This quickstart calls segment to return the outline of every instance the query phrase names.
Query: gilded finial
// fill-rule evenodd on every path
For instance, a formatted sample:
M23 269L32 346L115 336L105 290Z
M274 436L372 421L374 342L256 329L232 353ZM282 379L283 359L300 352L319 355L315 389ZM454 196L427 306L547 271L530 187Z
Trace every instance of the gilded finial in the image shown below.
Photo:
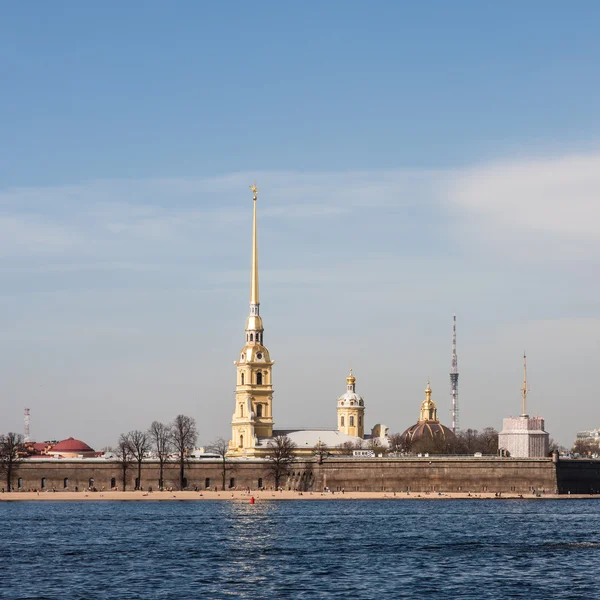
M354 385L354 384L356 380L355 376L353 375L353 371L351 367L347 379L347 383L350 385Z
M257 200L257 196L258 190L256 186L256 182L254 182L254 184L249 186L253 194L253 200L255 201Z

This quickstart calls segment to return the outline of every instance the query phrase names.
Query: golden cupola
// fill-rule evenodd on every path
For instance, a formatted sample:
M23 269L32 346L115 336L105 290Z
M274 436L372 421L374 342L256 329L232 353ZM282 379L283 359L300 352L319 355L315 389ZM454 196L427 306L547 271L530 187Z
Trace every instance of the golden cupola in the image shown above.
M422 402L420 411L419 422L438 422L437 413L437 409L435 403L431 400L432 391L428 380L427 386L425 390L426 397L424 401Z

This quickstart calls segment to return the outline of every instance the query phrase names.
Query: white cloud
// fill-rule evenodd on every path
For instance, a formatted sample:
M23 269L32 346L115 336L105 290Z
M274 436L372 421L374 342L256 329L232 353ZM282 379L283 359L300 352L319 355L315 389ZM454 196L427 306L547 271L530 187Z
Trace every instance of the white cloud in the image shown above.
M476 240L489 242L506 254L518 254L523 260L557 258L569 259L600 258L600 154L592 154L543 159L534 159L498 163L474 168L457 174L449 191L448 200L462 209L468 226Z

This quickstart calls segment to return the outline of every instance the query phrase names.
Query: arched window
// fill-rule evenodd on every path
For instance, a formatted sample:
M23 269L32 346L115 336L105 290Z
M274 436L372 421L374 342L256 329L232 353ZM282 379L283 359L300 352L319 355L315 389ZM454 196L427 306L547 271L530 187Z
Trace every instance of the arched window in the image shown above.
M110 485L111 489L116 488L116 478L112 477L110 483ZM161 486L159 481L159 483L159 489Z
M257 379L257 385L262 385L263 383L263 376L262 372L258 372L256 377Z
M258 488L261 489L263 488L263 480L262 478L258 478Z
M253 341L253 335L251 332L250 337L250 341Z
M241 385L244 385L244 373L241 373Z
M230 478L229 484L229 488L234 488L235 486L235 480L234 478Z
M69 484L69 480L68 478L64 478L63 482L63 486L65 489L68 488Z
M22 477L19 477L18 480L18 489L22 489L23 485L23 481Z
M239 444L242 449L244 446L244 440L243 435L240 435L240 444Z
M263 415L263 406L262 404L258 404L256 407L256 416L258 417L262 417Z
M345 419L343 415L340 418L340 425L343 427L345 424Z
M349 424L352 428L354 425L354 416L350 416Z
M240 417L241 417L245 416L243 414L243 404L240 404Z
M94 487L94 478L89 478L89 487L90 489Z
M46 489L46 478L44 477L42 477L41 482L41 489Z
M209 489L210 488L210 484L211 482L210 478L206 478L205 481L205 489Z

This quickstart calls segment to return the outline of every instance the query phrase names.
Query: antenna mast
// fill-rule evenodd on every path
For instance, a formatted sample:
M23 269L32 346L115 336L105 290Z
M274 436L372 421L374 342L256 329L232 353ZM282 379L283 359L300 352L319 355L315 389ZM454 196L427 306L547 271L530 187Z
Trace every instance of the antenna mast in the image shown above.
M24 442L29 442L30 440L30 409L25 407L24 412Z
M528 391L527 384L527 369L526 354L525 351L523 356L524 362L524 381L522 390L522 412L521 416L526 417L528 416L526 408L527 395Z
M459 375L458 370L457 349L456 338L456 316L454 313L453 322L452 358L450 376L451 390L451 407L452 429L453 433L456 433L459 428L459 418L458 395L458 379Z

